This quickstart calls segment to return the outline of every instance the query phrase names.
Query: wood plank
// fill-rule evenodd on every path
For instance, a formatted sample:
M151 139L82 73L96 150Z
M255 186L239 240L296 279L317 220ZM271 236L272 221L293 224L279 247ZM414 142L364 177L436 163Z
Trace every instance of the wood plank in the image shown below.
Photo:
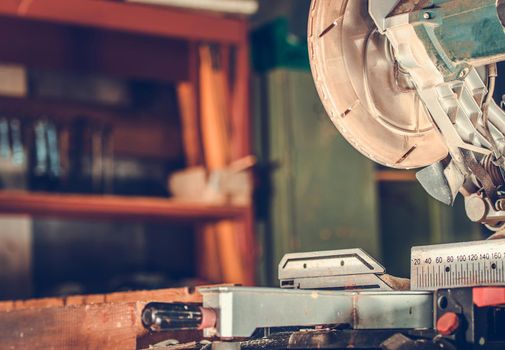
M3 313L0 318L0 338L5 349L102 349L136 349L137 334L144 332L139 321L143 304L139 303L121 303L123 304L74 306L40 309L28 309Z
M143 327L141 323L141 313L146 303L153 301L166 302L201 302L201 295L185 288L150 291L118 293L108 295L84 296L80 300L78 296L66 298L52 298L38 301L27 301L22 303L10 302L18 307L7 310L1 307L8 303L0 303L0 335L2 342L2 348L11 349L25 349L29 348L46 349L114 349L123 350L145 348L157 341L169 338L174 336L167 333L158 334L153 337ZM86 304L90 299L102 300L105 302ZM201 334L192 332L191 336L197 339ZM82 303L74 302L79 299Z
M209 136L209 130L214 130L214 126L212 122L209 118L209 113L213 115L210 118L216 118L214 109L208 105L214 102L212 79L212 66L210 50L208 47L199 47L198 54L199 60L199 72L198 76L199 80L200 96L200 115L204 162L208 169L210 168L209 159L214 152L214 146L212 140ZM201 277L211 281L225 281L223 267L219 258L221 253L219 249L217 241L218 233L215 225L209 224L201 227L199 234L201 244L199 258L200 271ZM225 163L224 159L220 162Z
M210 170L218 170L223 169L229 165L230 161L230 146L229 142L230 138L229 127L227 124L229 120L229 109L225 101L228 95L228 91L221 91L227 86L225 77L221 72L214 68L214 64L211 50L209 46L201 46L200 51L201 68L200 73L201 106L202 132L206 166Z
M253 129L251 121L249 100L250 96L250 79L249 48L246 42L237 46L235 50L235 73L230 75L234 77L231 89L231 127L233 131L232 138L232 147L231 157L233 161L248 156L252 153L252 145L251 138L253 134ZM254 285L256 280L257 256L257 246L254 227L254 214L252 206L246 217L237 227L238 232L236 236L238 241L238 247L242 258L244 269L244 284L249 285Z
M172 301L185 302L202 302L202 296L198 292L198 288L169 288L171 289L166 289L125 292L120 292L108 294L105 294L105 302L109 303L120 302L135 302L142 301L146 302L155 301L168 302Z
M200 51L201 68L200 73L202 133L203 138L205 161L207 168L211 170L218 170L226 168L230 163L230 117L229 88L226 76L222 67L217 67L212 58L212 53L209 46L201 46ZM206 250L215 249L213 245L217 242L217 255L208 255L210 263L215 263L214 259L218 257L222 273L222 281L226 283L232 283L247 284L246 274L240 249L239 241L236 235L238 227L229 221L222 221L205 229Z
M228 156L231 162L251 156L251 129L249 104L250 84L249 49L246 42L231 49L225 46L221 50L222 62L220 74L224 75L222 87L217 91L222 91L223 97L226 101L224 105L228 114L229 144L230 151ZM233 228L235 233L233 238L229 238L223 244L233 243L241 258L241 267L243 271L242 284L247 285L254 285L256 277L256 244L253 220L254 215L252 206L241 222L234 223ZM230 59L236 64L230 65ZM232 59L230 55L235 55Z
M157 81L177 81L188 80L189 76L188 66L189 42L179 39L148 36L132 33L110 31L37 21L27 21L12 17L4 17L0 15L0 61L10 63L22 64L30 68L56 70L62 70L106 75L110 77L120 77L130 79L141 79ZM0 1L0 9L4 2Z
M245 25L246 21L242 19L232 18L209 14L159 7L109 1L77 0L33 0L29 1L17 0L1 0L0 5L0 15L8 16L17 18L48 21L132 32L167 37L199 41L210 41L228 43L238 43L247 41L247 29Z
M79 117L93 122L107 124L112 124L122 122L129 122L146 123L159 122L161 118L171 127L176 127L176 118L168 118L164 115L150 114L125 108L120 108L67 101L50 99L8 97L0 96L0 108L3 114L21 115L23 118L34 119L39 119L41 115L48 115L57 122L67 123L74 120Z
M183 134L183 146L187 167L203 166L204 161L201 129L200 124L200 110L199 71L200 69L199 48L197 43L190 43L189 65L190 77L189 82L180 83L177 89L181 122ZM219 265L215 261L215 254L217 251L213 245L213 240L208 241L211 236L205 233L213 226L206 224L197 224L195 227L195 244L196 270L197 276L208 281L221 281L221 271Z
M182 8L190 10L205 11L211 11L221 13L226 13L238 15L253 15L257 10L259 5L256 0L236 0L232 1L228 0L158 0L125 0L126 2L150 4L152 5L167 6Z
M55 217L97 219L151 220L165 221L164 220L193 222L198 221L212 221L224 219L238 219L246 214L247 208L232 206L222 206L183 202L169 199L137 197L89 195L66 195L42 193L32 193L20 191L1 191L0 196L0 212L12 214L26 214L38 217Z
M120 303L160 301L197 302L201 302L201 296L196 289L184 288L172 288L168 289L147 290L120 292L105 294L75 295L64 297L43 298L35 299L8 301L0 301L0 312L4 312L16 310L52 308L73 305L87 305L107 303Z
M178 99L181 119L184 150L186 161L186 166L191 167L202 164L202 149L199 124L197 108L198 106L196 94L196 88L194 83L180 83L177 88Z
M231 119L232 127L234 131L232 142L232 159L235 160L250 155L252 146L250 129L252 130L249 101L250 93L250 77L249 54L249 49L247 44L243 44L236 47L236 62L235 77L231 91L232 91Z

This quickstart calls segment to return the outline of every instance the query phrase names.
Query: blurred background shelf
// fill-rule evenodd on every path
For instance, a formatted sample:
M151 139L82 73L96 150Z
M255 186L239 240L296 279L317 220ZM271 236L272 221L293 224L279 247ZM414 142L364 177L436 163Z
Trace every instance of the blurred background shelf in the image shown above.
M60 295L67 284L78 285L80 293L103 293L124 288L115 282L126 278L129 289L165 288L189 279L215 283L253 284L256 276L256 242L252 207L219 206L182 202L170 199L167 181L175 172L198 166L212 172L252 154L249 88L249 23L246 17L106 0L1 0L0 5L0 32L5 40L0 43L0 189L0 260L4 266L14 266L0 271L0 278L11 290L0 289L0 298L40 297ZM160 276L156 283L129 283L132 275ZM222 133L215 134L217 124Z
M146 157L150 159L177 159L182 154L181 133L177 113L168 114L164 111L151 112L140 109L134 111L130 108L87 103L78 101L65 101L64 99L48 98L0 96L0 107L3 114L16 116L26 121L35 122L39 119L47 119L60 124L69 126L78 121L84 121L89 124L95 124L109 126L113 132L112 136L114 140L113 153L119 156L135 156Z
M111 123L129 121L139 121L139 120L152 122L157 119L166 118L166 116L141 111L133 111L129 108L121 108L113 106L96 105L92 105L80 102L60 100L56 99L27 97L18 97L0 96L0 105L4 114L21 114L25 117L37 118L41 115L50 115L52 119L60 121L70 121L83 116L92 121L101 122L107 122Z
M181 221L189 222L200 221L213 221L227 219L240 219L247 214L249 208L243 207L212 205L184 202L170 199L139 197L89 195L34 193L20 191L0 191L0 212L12 214L25 214L37 217L51 217L89 219L111 219L134 220Z

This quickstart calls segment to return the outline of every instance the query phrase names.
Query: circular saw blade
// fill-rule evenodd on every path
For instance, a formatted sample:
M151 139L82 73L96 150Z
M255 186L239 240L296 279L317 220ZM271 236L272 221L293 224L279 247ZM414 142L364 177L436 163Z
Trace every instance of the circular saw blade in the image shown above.
M405 169L427 166L447 157L448 151L443 139L423 104L420 100L414 86L410 85L408 75L404 74L395 62L393 52L385 37L379 33L368 13L368 1L338 0L312 0L309 22L309 53L314 80L324 106L332 121L343 136L358 150L367 157L376 162L389 167Z

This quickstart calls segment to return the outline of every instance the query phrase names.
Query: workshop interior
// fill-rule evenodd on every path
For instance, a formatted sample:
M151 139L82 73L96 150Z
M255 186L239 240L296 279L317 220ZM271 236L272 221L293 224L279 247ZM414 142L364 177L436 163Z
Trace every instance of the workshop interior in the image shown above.
M0 349L59 349L278 350L286 349L439 350L505 350L505 39L505 0L0 0Z

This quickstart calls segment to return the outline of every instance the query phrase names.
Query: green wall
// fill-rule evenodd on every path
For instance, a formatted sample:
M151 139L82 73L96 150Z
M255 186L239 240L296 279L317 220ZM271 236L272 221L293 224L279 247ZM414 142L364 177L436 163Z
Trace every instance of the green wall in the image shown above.
M261 279L265 283L276 284L277 264L286 252L328 250L361 247L374 256L381 258L377 219L377 197L374 179L374 165L350 146L340 135L328 118L321 104L309 72L281 69L277 69L256 78L257 105L263 106L256 113L256 129L257 151L263 164L270 164L269 203L269 213L262 227L262 258L264 274Z

